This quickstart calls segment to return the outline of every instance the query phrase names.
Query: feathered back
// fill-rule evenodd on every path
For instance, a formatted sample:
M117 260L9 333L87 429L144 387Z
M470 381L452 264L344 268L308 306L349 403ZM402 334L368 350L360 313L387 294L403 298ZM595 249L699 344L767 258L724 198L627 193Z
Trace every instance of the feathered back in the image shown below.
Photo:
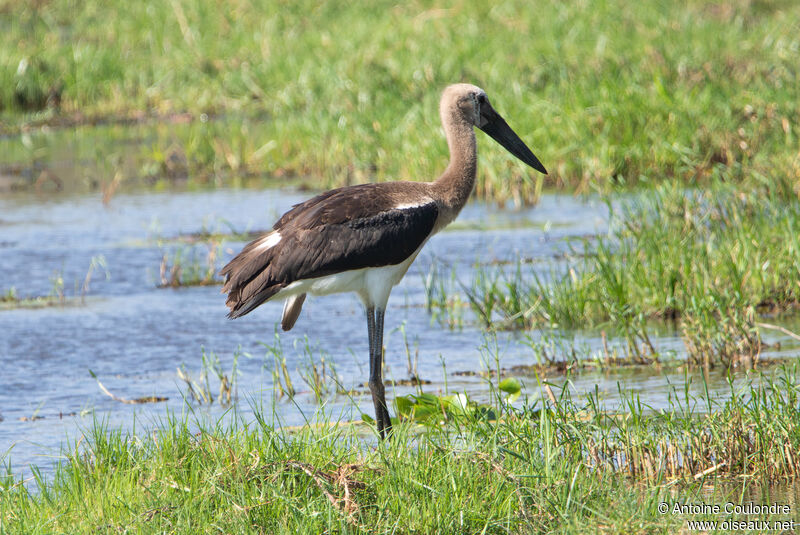
M225 280L222 291L228 294L226 303L230 310L228 316L234 319L246 314L294 282L351 270L399 264L416 251L433 230L439 211L437 204L428 196L425 184L408 182L352 186L332 190L295 206L278 220L271 232L251 242L220 271Z

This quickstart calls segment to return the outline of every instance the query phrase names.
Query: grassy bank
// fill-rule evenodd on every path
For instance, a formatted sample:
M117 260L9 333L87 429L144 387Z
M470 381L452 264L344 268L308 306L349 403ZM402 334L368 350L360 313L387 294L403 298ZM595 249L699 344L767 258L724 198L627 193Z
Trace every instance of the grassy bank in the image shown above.
M167 125L142 139L143 154L136 170L122 169L128 178L153 173L168 176L176 165L195 180L215 182L250 173L284 176L309 175L322 178L319 187L374 179L405 178L430 179L442 168L447 154L436 111L441 87L458 80L481 84L550 170L549 183L579 188L677 179L692 183L716 173L736 182L780 173L797 178L797 126L800 121L796 28L800 7L795 2L733 2L722 5L697 1L629 4L611 0L593 2L489 3L454 2L435 8L424 3L359 5L237 1L211 5L187 0L145 3L37 1L0 3L0 128L13 136L3 142L7 160L38 170L56 165L49 155L52 130L42 131L38 125L83 125L79 134L92 137L94 124L156 122ZM540 185L521 165L482 139L478 194L493 199L534 200Z
M96 424L48 482L38 477L26 487L11 474L0 479L0 530L11 533L92 532L186 532L287 533L336 532L505 533L598 531L620 533L686 530L687 520L749 519L728 515L661 514L658 504L746 502L752 486L792 482L798 473L797 368L762 378L724 403L689 398L676 389L668 409L652 413L631 397L618 413L605 411L597 397L571 399L568 388L554 402L513 409L496 400L496 421L447 411L447 421L431 422L422 434L412 421L398 426L392 442L371 446L365 426L316 426L291 434L258 417L257 422L201 427L170 417L152 433L125 435ZM792 515L758 515L758 520L789 519Z
M795 312L800 301L798 224L800 211L790 184L778 181L747 190L719 182L706 189L685 190L677 184L666 184L629 200L610 205L609 233L582 239L568 259L555 261L549 271L540 264L519 264L515 266L478 266L472 282L461 285L435 274L428 282L428 307L457 315L460 303L469 303L479 320L496 327L528 328L544 326L568 328L604 327L628 340L628 355L645 364L658 356L647 335L649 321L673 321L679 324L691 360L700 364L738 365L742 360L756 360L762 347L757 326L759 316Z

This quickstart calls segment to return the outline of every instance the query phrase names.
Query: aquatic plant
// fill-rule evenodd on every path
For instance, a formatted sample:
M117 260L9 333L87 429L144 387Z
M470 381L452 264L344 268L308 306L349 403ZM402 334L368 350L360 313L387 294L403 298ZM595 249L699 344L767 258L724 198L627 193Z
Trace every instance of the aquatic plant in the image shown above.
M430 383L430 381L423 379L419 374L418 368L419 360L419 345L416 336L413 345L413 358L412 355L412 349L408 339L406 328L406 321L404 320L398 327L390 332L386 342L395 332L399 332L402 338L405 351L407 367L407 379L400 380L394 379L385 382L395 384L405 384L417 386L419 392L421 392L421 385Z
M286 395L291 399L296 394L286 362L286 358L284 354L282 340L276 329L274 336L272 345L262 342L261 345L265 347L267 352L264 359L264 367L267 367L268 358L271 357L271 371L273 382L273 390L278 399Z
M303 337L302 343L298 340L294 340L294 347L296 351L298 345L302 345L301 366L298 370L300 377L311 389L318 403L322 402L325 396L332 392L341 393L348 393L343 387L343 383L337 372L334 361L326 357L326 353L320 349L314 350L307 335ZM282 367L285 367L285 361L282 361ZM319 354L315 358L315 352Z
M238 397L237 383L238 371L238 361L241 356L251 358L249 354L241 351L241 347L237 347L233 354L230 373L224 371L218 355L214 352L206 353L205 348L201 346L201 367L198 379L193 378L183 363L177 370L177 376L186 385L188 396L184 398L202 404L212 404L215 400L209 379L210 373L217 377L218 385L218 393L216 400L221 406L230 406Z
M326 420L291 431L273 427L268 413L256 405L252 424L235 420L211 424L168 416L156 427L129 434L116 431L99 421L85 431L85 437L66 450L53 478L44 478L36 468L27 486L10 470L0 476L0 523L10 532L114 530L118 529L194 531L218 528L227 531L391 533L396 531L505 533L530 531L573 532L597 529L599 520L607 531L678 531L704 515L662 514L659 503L718 503L747 501L751 486L784 485L800 476L800 449L797 406L800 369L795 365L755 376L749 386L731 388L730 399L689 395L689 381L675 385L664 408L652 411L634 396L623 394L624 406L608 411L596 393L577 400L566 387L552 396L515 406L496 398L492 403L505 405L503 416L487 414L472 417L460 414L458 408L469 404L460 398L450 400L448 418L420 427L417 420L396 423L392 440L364 448L365 426ZM709 489L724 489L728 483L734 495L710 493ZM420 416L426 398L420 398L415 416ZM758 518L779 519L783 514Z
M85 298L89 291L91 282L96 271L101 270L104 274L107 281L111 277L105 257L102 255L97 255L92 257L80 290L80 294L81 304L85 303Z
M456 280L455 270L451 268L448 279L441 272L442 268L438 262L434 261L427 273L420 272L426 297L426 308L434 320L451 329L460 329L463 325L463 317L462 310L464 303L459 293L448 291L453 287Z
M163 253L159 269L160 288L172 287L216 285L222 283L218 276L219 267L217 261L222 245L220 241L212 239L204 243L206 250L202 251L195 245L180 245L169 251Z
M54 306L64 306L70 304L75 304L79 301L81 305L85 304L86 298L90 290L90 284L96 272L101 269L107 280L111 277L104 255L96 255L91 258L89 266L82 282L74 281L74 295L70 298L65 291L65 283L63 270L56 270L49 276L50 289L47 295L21 296L15 287L10 288L0 295L0 309L35 308Z
M719 182L705 190L685 190L678 185L665 184L638 196L613 215L608 235L583 240L581 253L570 260L554 262L549 276L542 277L541 266L529 266L519 261L510 273L506 266L476 266L470 285L442 281L435 269L428 274L428 306L449 314L452 309L445 300L460 292L466 294L479 321L493 328L532 328L539 325L554 328L596 327L625 340L624 358L630 362L651 363L661 358L649 335L652 321L673 321L678 322L692 363L714 366L754 366L762 350L756 317L761 313L775 314L794 311L800 303L797 282L800 259L800 209L796 200L786 199L788 184L780 180L749 191Z

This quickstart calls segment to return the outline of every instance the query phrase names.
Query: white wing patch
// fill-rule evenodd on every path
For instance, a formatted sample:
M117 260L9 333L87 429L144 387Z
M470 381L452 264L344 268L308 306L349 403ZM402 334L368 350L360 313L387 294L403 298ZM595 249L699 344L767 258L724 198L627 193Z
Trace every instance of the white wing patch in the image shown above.
M414 202L401 204L393 206L393 209L398 210L402 210L419 207L429 203L431 201L427 200L423 202Z
M265 250L273 247L279 243L281 239L280 233L276 231L273 231L261 239L259 244L255 248L256 251Z

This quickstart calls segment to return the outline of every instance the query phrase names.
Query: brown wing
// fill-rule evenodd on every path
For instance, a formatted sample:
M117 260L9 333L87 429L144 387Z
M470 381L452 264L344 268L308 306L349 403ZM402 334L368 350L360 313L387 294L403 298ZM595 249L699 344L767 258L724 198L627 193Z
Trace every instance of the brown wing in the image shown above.
M413 254L431 233L438 215L438 207L433 200L424 195L408 196L408 189L397 183L352 186L330 191L297 205L281 217L272 229L280 235L280 239L271 247L264 247L266 236L249 243L220 273L226 278L222 291L228 293L229 317L234 318L246 314L293 282L357 269L398 264Z

